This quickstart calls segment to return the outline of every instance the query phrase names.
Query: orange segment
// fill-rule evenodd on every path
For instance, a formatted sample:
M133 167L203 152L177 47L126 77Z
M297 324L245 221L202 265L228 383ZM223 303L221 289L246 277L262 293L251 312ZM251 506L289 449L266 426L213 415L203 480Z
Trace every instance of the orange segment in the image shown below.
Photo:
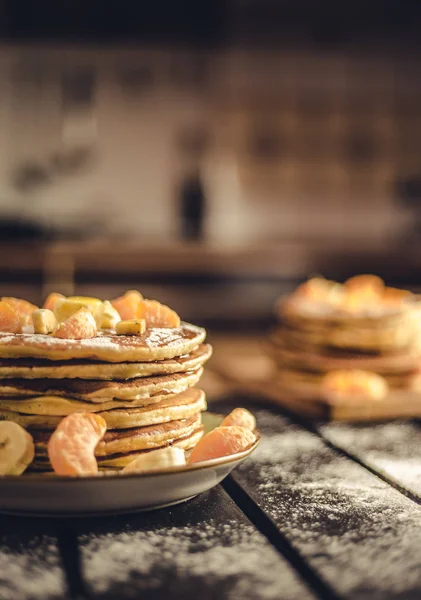
M95 337L97 333L97 328L95 320L91 312L88 308L83 307L71 316L65 321L60 324L53 334L56 337L64 339L87 339Z
M319 303L326 303L334 305L339 303L343 295L343 288L341 284L319 277L313 277L299 286L297 288L290 297L290 301L292 300L305 301Z
M21 320L18 312L7 303L3 301L0 301L0 332L21 333Z
M65 299L65 296L59 293L53 292L47 296L47 297L44 302L43 307L44 309L48 309L54 312L54 306L57 300L60 299Z
M384 283L382 279L373 275L358 275L347 280L344 284L346 292L345 298L342 306L345 310L358 311L368 306L377 305L381 303L384 289Z
M375 373L368 371L353 369L348 370L338 370L328 372L324 377L321 384L322 392L328 395L334 395L343 397L362 396L377 400L383 399L388 394L388 385L386 380L381 376Z
M222 426L213 430L204 436L193 449L188 463L194 463L220 457L231 455L246 450L255 442L256 438L253 432L243 427L235 426Z
M399 306L410 300L413 295L410 291L406 290L389 287L384 288L383 296L382 300L385 305L390 306Z
M98 466L95 457L95 448L106 432L106 422L100 415L89 413L73 413L62 420L52 435L48 443L48 454L50 462L56 474L67 476L73 476L77 475L84 476L94 475L98 473Z
M111 301L112 306L117 310L120 316L121 320L127 320L136 319L140 302L143 300L143 296L138 291L134 290L129 290L123 295Z
M379 277L374 275L366 274L354 276L345 281L344 285L348 291L364 291L370 290L370 291L379 295L383 292L384 288L384 284L383 280Z
M230 414L226 416L222 422L221 426L239 426L254 431L256 427L256 420L253 414L247 410L243 408L235 408Z
M167 306L160 303L160 302L152 300L142 300L139 305L137 316L137 318L146 320L146 328L157 327L165 328L170 327L180 327L180 318L177 313Z
M32 313L39 308L35 305L25 300L12 297L3 297L1 300L6 303L10 306L17 312L20 317L22 326L28 325L32 323Z

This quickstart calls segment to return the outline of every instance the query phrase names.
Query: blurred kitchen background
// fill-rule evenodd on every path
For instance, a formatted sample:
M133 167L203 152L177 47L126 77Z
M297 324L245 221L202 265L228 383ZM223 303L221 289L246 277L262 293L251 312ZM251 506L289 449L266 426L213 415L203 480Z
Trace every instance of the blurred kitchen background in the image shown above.
M376 272L392 284L421 289L421 3L384 1L238 0L129 2L0 0L0 293L38 301L51 290L113 298L127 288L135 288L176 308L184 319L219 328L262 328L271 323L274 300L308 275L318 273L341 279L358 272Z

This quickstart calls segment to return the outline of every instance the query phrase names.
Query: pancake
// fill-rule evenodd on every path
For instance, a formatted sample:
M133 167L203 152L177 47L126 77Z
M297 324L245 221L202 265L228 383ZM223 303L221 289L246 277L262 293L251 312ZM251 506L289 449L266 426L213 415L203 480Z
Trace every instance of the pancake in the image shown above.
M136 451L156 449L182 439L191 435L195 432L202 431L201 417L200 413L196 413L188 418L155 425L133 428L122 430L108 430L103 438L98 445L95 452L96 456L105 456L119 454ZM51 433L44 431L34 431L33 436L35 445L36 455L46 457L48 444Z
M27 359L23 358L9 359L0 359L0 379L43 379L70 379L74 378L92 380L123 380L135 378L186 372L195 370L202 366L212 356L212 347L208 344L201 344L186 355L175 358L159 361L110 363L72 359L65 361L53 361L46 359Z
M278 302L276 309L280 319L300 328L316 327L320 324L330 326L369 327L383 327L393 323L396 324L406 319L411 319L419 313L421 306L419 297L411 295L405 302L398 306L390 306L379 303L375 304L368 303L357 311L350 311L343 308L321 302L314 302L304 298L301 302L295 298L292 302L290 297Z
M394 351L408 348L419 342L419 326L415 327L413 323L408 323L404 326L396 327L372 328L326 328L319 331L306 331L289 328L283 328L283 335L286 342L294 346L335 347L354 350L359 349L370 351Z
M97 460L100 468L108 467L117 468L122 468L134 460L139 454L143 454L144 450L140 452L135 452L104 457L98 457ZM203 428L201 428L186 438L174 441L171 445L185 450L189 450L194 447L203 436ZM166 444L167 446L171 444Z
M130 452L115 452L114 454L97 456L97 460L100 471L107 469L114 469L118 471L135 459L138 456L152 450L166 447L170 445L181 448L185 450L189 450L194 447L203 435L203 425L196 425L190 433L176 438L172 441L168 441L156 442L156 445L150 445L147 449L128 451ZM44 455L36 455L30 467L29 471L43 472L53 474L48 456Z
M79 340L63 339L46 335L25 333L20 334L0 333L0 358L41 358L51 360L85 359L112 362L146 362L176 358L188 354L204 341L206 334L206 330L187 323L183 323L177 328L150 328L141 336L122 336L100 333L95 338Z
M299 349L287 346L281 336L272 338L268 346L268 350L274 359L280 364L297 368L302 368L309 371L324 372L340 369L359 369L372 371L381 374L408 372L419 368L421 356L419 351L414 347L398 353L389 352L367 353L346 351L345 352L334 349L320 348L316 349L309 347Z
M319 389L323 381L324 373L318 373L301 370L295 370L282 367L278 371L278 381L285 386L290 386L293 390L295 385L304 387L310 391L312 395L317 395ZM383 375L389 386L395 389L404 389L416 391L421 389L421 374L418 370L416 372L388 375Z
M205 394L198 390L188 398L183 398L181 402L176 395L151 405L140 407L120 409L114 409L97 413L105 419L108 429L123 429L168 422L169 421L187 418L200 411L206 410ZM61 416L28 414L2 409L0 403L0 420L8 420L13 421L28 429L41 429L48 430L55 429L62 420Z
M147 398L141 398L137 400L120 400L106 399L93 403L64 397L54 396L39 396L27 398L14 398L12 397L0 398L0 409L26 414L58 416L64 417L75 412L88 412L95 413L112 410L118 408L129 408L149 406L167 400L177 397L180 403L195 396L198 391L194 388L189 388L178 394L170 394L166 393Z
M60 396L93 402L103 402L107 399L134 400L151 397L158 394L167 393L179 393L196 384L202 375L204 369L200 368L193 372L181 373L144 378L137 378L124 381L108 381L102 380L96 381L76 379L34 379L30 380L20 379L7 379L0 382L0 397L11 396L16 397L23 396Z

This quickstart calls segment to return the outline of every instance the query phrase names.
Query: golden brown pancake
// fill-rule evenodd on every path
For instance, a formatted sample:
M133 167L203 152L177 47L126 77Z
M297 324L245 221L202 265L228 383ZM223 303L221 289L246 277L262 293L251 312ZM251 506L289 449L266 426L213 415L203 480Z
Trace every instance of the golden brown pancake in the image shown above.
M170 422L147 426L118 430L108 430L96 449L95 456L104 456L124 453L142 450L149 450L158 448L190 435L195 432L202 430L201 417L201 413L197 413L185 419L175 420ZM44 431L32 431L37 456L47 455L48 442L52 432Z
M317 396L325 374L308 371L291 369L281 367L278 371L277 381L283 386L293 391L296 389L307 389L311 394L311 396ZM420 372L414 372L410 373L405 373L389 375L382 375L391 388L398 389L417 390L421 389L421 376Z
M420 304L412 303L403 309L385 310L376 311L368 315L362 315L359 313L328 312L323 314L313 313L305 314L284 314L281 321L295 328L305 330L317 330L321 328L351 328L374 329L381 329L385 327L396 326L414 321L420 310Z
M295 327L304 328L309 327L313 328L319 325L327 326L372 327L377 327L381 328L392 323L396 324L408 318L412 320L420 310L420 299L416 296L410 295L407 300L398 306L389 306L382 304L368 304L357 311L351 311L344 309L341 305L337 306L307 300L301 301L288 297L277 304L277 312L282 321L290 323Z
M204 369L200 368L193 372L178 373L153 377L136 378L124 381L108 381L102 380L96 381L77 379L33 379L29 380L21 379L12 379L0 380L0 398L10 396L16 398L22 396L60 396L93 402L102 402L113 399L128 400L135 400L165 393L179 393L196 384L202 375Z
M129 451L125 452L115 451L109 454L97 455L97 460L100 470L107 468L119 470L128 464L138 456L155 449L166 447L170 445L188 450L194 447L203 435L203 427L200 423L192 427L190 432L175 438L159 441L156 438L156 443L154 446L151 437L149 440L149 445L143 449ZM37 453L30 467L30 471L39 471L52 472L48 457L45 452L41 453ZM132 443L134 448L138 446L142 448L142 437L139 433L138 440L134 437ZM129 447L129 443L125 446L120 444L120 447ZM119 448L116 444L114 447Z
M142 407L119 409L114 409L97 413L105 419L108 429L122 429L164 423L169 421L187 418L200 411L206 410L205 394L201 390L197 390L191 397L181 400L176 396L172 396L152 405ZM48 430L55 429L63 417L42 414L38 415L30 415L2 409L0 405L0 420L8 420L13 421L28 429L41 429Z
M0 409L26 414L58 416L64 417L75 412L88 412L95 413L112 410L118 408L122 409L148 406L177 397L179 402L192 397L196 397L197 393L195 388L189 388L178 394L161 394L148 398L141 398L137 400L114 400L105 398L103 402L98 401L93 403L70 398L55 396L19 397L21 398L8 397L0 398Z
M329 328L311 331L305 331L297 329L288 328L284 328L283 335L286 342L294 346L331 347L335 347L354 350L359 349L369 351L394 351L408 348L419 342L419 328L410 323L406 323L404 326L396 327L372 328Z
M41 334L18 334L0 333L0 358L42 358L52 360L85 359L110 362L146 362L170 359L188 354L204 341L206 334L206 330L183 322L179 328L150 328L141 336L120 336L113 334L98 334L95 338L80 340L63 339Z
M0 359L0 379L70 379L74 378L92 380L124 380L128 379L194 371L200 367L211 357L212 347L208 344L201 344L186 355L175 358L160 361L111 363L85 360L81 359L72 359L65 361L55 361L33 358Z
M416 370L420 366L421 354L416 348L410 348L400 352L388 352L366 353L358 351L342 351L330 348L315 348L308 346L299 348L288 345L282 336L278 335L272 338L268 346L268 350L278 364L296 368L300 368L311 371L325 372L338 369L359 369L372 371L381 374L404 373Z
M143 453L144 451L135 452L124 454L118 454L105 457L98 457L97 460L100 468L109 467L118 468L122 468L134 460L138 455ZM203 428L198 429L188 437L174 441L171 445L177 447L181 448L187 451L194 447L203 436Z

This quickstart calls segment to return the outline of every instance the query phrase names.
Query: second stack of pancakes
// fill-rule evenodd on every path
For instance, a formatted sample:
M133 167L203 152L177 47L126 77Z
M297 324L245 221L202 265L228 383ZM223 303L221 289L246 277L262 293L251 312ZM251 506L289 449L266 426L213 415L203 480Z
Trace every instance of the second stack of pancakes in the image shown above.
M100 414L107 422L107 432L97 447L96 454L100 470L121 469L140 453L172 445L188 450L194 446L204 433L200 413L206 409L205 393L197 387L206 361L210 358L212 350L210 345L203 343L206 335L205 330L182 322L179 328L150 328L141 337L123 336L103 332L93 339L69 340L33 334L0 334L0 418L15 421L27 429L34 438L36 454L30 470L49 472L51 468L48 458L48 441L52 432L66 415L76 412L94 412Z
M342 284L319 278L312 279L301 286L292 294L278 304L278 315L281 323L271 336L269 349L278 366L277 386L292 397L315 399L320 398L320 387L324 377L330 371L355 369L374 372L384 377L391 388L421 390L421 324L419 299L407 291L386 287L377 276L357 276Z

